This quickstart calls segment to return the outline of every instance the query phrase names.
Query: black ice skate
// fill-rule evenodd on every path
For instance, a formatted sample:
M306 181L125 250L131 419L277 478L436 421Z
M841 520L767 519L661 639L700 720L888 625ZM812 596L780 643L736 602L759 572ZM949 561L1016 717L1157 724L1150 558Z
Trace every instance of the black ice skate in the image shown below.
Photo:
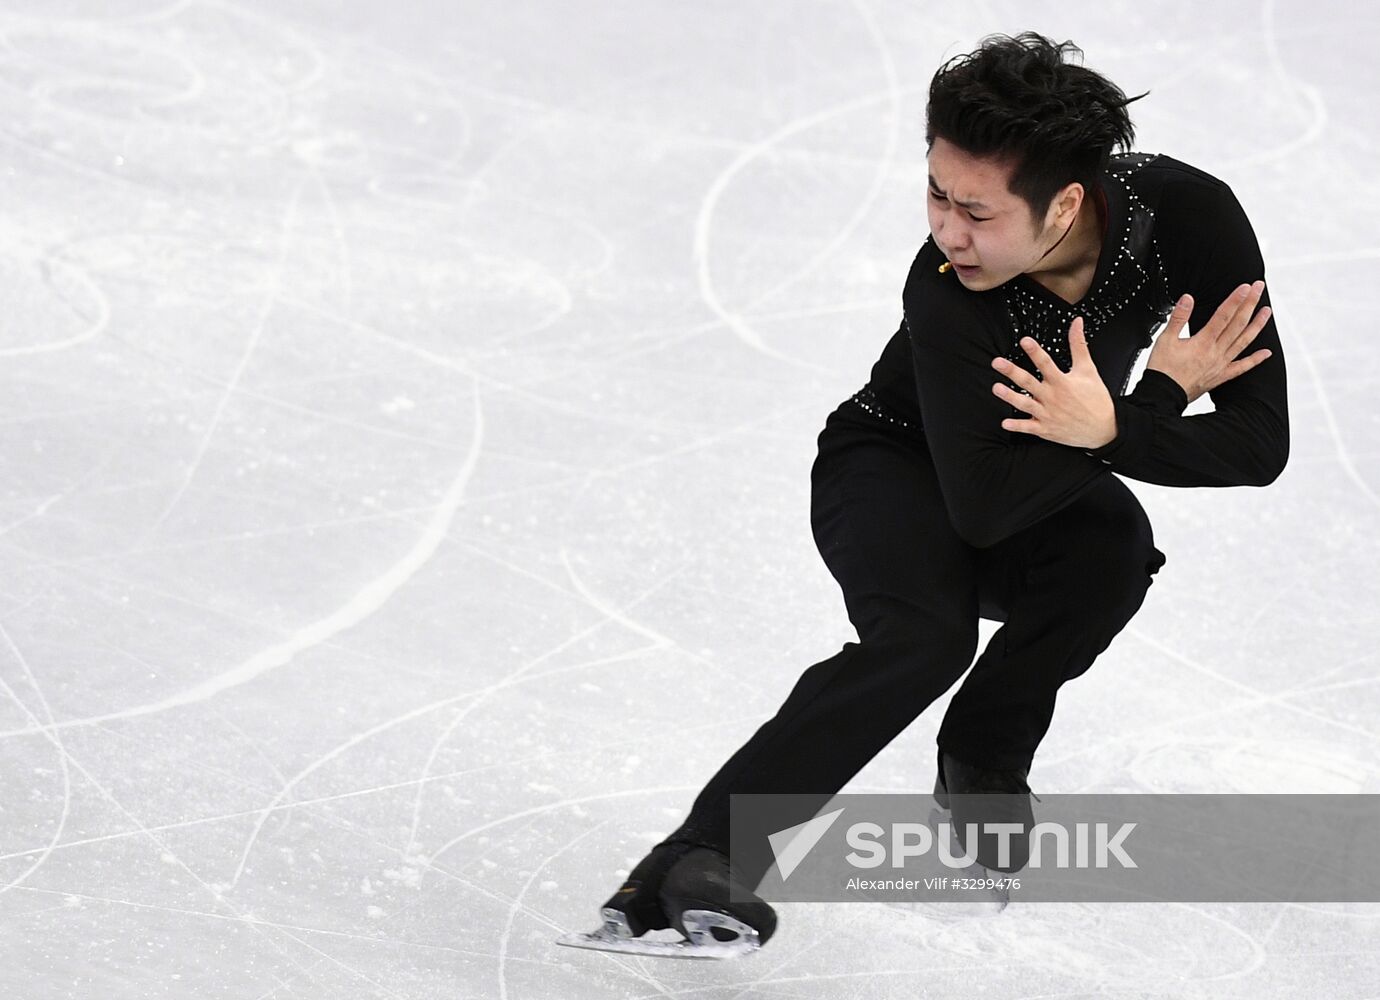
M565 934L556 943L569 946L659 957L732 959L755 951L773 935L777 921L773 909L736 879L727 857L718 851L686 843L661 844L633 869L624 884L601 908L603 924L596 932ZM656 940L644 938L648 932L673 928L684 937L680 940ZM740 901L730 900L730 889L734 895L749 897Z
M1029 838L1034 822L1027 768L1015 770L993 770L970 765L940 751L934 797L940 809L948 811L952 830L966 850L968 826L976 823L979 835L975 850L977 862L991 871L1011 873L1023 869L1029 861ZM1009 855L1003 862L999 855L999 837L994 833L985 832L985 824L1018 824L1021 832L1008 837Z
M972 855L975 860L963 874L997 883L993 889L974 893L969 904L938 904L946 907L959 906L966 912L1000 912L1010 900L1009 890L1001 886L1003 879L1025 867L1029 859L1029 836L1034 824L1027 768L1015 770L993 770L973 766L940 751L934 795L938 809L930 816L930 825L938 831L946 823L955 843L954 854ZM997 834L983 832L983 826L990 823L1015 823L1021 830L1008 838L1008 857L1002 862ZM979 833L977 843L970 849L967 836L969 824L975 824Z

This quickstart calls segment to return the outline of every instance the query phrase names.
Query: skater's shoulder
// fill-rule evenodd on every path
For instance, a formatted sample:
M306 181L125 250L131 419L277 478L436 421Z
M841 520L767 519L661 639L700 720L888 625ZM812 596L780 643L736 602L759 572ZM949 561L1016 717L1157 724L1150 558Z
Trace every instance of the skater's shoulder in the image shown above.
M1125 204L1129 217L1141 216L1140 225L1151 227L1158 248L1168 262L1203 259L1211 255L1222 231L1243 232L1249 227L1249 221L1236 194L1226 181L1198 165L1161 153L1125 153L1111 158L1108 170L1108 195ZM1146 211L1140 213L1134 211L1138 206Z
M1195 193L1215 198L1231 188L1225 181L1201 167L1163 153L1137 153L1123 153L1111 158L1108 171L1114 178L1121 179L1131 188L1154 194L1157 198L1192 197Z

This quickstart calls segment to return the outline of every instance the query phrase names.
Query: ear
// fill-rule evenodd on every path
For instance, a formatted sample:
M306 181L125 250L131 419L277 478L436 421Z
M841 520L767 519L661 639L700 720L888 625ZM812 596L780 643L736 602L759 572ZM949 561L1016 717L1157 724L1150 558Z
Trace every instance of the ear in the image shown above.
M1085 196L1085 190L1082 184L1078 182L1071 182L1058 192L1052 202L1051 206L1054 224L1058 226L1067 225L1074 218L1080 207Z

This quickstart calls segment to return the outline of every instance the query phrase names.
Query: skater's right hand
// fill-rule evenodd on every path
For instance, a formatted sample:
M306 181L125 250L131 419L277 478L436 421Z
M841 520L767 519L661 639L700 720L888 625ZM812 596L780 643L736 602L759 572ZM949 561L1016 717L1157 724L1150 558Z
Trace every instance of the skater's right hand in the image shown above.
M1183 295L1174 308L1166 328L1157 339L1147 363L1147 367L1171 376L1184 390L1190 403L1209 390L1250 370L1268 358L1272 352L1263 349L1247 357L1235 360L1261 331L1272 313L1268 305L1251 315L1264 290L1263 280L1250 285L1242 284L1226 299L1203 328L1190 337L1181 339L1179 335L1193 311L1194 303L1190 295Z

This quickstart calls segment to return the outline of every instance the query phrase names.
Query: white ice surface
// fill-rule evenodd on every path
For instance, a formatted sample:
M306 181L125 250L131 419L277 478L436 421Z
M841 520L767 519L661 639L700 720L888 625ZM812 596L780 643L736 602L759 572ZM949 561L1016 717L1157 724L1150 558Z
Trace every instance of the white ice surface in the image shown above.
M1138 101L1139 149L1173 154L1229 180L1260 235L1290 373L1293 452L1287 472L1270 489L1174 490L1136 484L1168 560L1139 615L1086 676L1068 687L1037 764L1037 791L1377 791L1380 487L1376 358L1378 15L1344 3L996 2L281 2L9 0L0 11L0 546L0 996L17 998L850 997L986 996L1380 997L1380 906L1016 905L996 919L943 921L872 905L786 904L769 950L733 965L661 964L556 948L558 932L587 929L622 872L680 820L699 786L775 709L802 670L856 637L809 533L808 470L824 415L859 386L897 322L903 276L924 233L923 104L933 69L989 32L1034 29L1075 41ZM862 772L849 790L927 790L940 702Z

